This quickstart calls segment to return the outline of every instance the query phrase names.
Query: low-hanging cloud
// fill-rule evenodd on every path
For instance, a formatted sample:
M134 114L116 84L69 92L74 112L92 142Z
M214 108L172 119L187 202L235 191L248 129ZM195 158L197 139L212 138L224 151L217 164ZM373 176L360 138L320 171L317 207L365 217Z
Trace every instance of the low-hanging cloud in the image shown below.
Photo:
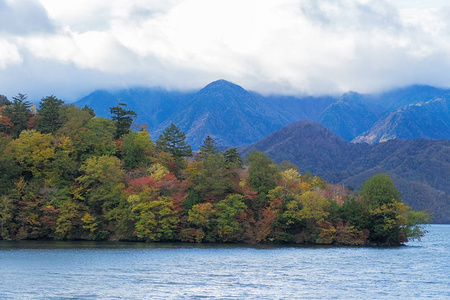
M134 86L160 86L172 89L195 89L221 77L262 93L307 94L335 94L351 90L362 92L373 92L411 84L426 84L449 87L450 74L450 10L435 1L428 6L395 5L391 2L378 0L317 1L309 0L226 0L151 1L137 0L93 1L84 0L68 2L59 0L23 1L20 5L13 1L0 0L0 17L12 21L0 28L4 33L0 38L0 94L11 96L19 92L28 94L36 99L51 93L71 101L97 88L118 88ZM26 19L28 23L16 21Z

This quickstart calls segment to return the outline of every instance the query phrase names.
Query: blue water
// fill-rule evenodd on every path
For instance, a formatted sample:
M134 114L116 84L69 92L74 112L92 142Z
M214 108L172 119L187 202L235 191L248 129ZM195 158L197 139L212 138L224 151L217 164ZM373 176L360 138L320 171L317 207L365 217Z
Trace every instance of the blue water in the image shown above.
M307 247L258 247L219 245L160 244L66 242L0 242L0 299L209 299L416 299L450 299L450 225L431 225L427 236L420 242L410 242L407 246L391 248Z

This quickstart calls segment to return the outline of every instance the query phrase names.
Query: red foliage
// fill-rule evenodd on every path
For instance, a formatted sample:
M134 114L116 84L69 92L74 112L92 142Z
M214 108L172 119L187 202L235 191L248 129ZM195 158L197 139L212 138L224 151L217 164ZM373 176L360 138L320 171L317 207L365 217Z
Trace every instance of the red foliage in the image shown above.
M128 188L125 190L130 194L138 194L142 192L146 189L152 187L158 189L161 185L152 178L147 176L143 176L145 177L141 177L134 179L132 179L128 184Z
M27 129L32 130L30 129L35 129L36 122L37 118L37 116L36 116L31 112L29 112L29 117L28 121L26 125Z
M187 191L190 185L189 182L179 181L172 172L163 176L160 182L161 186L160 187L160 191L162 195L170 195L173 199L174 209L180 214L183 210L182 206L187 195Z
M12 123L10 118L7 116L2 114L3 112L4 106L1 106L0 109L0 129L5 132L11 128L12 126L13 128L13 123Z
M118 151L120 151L120 147L122 142L122 140L115 140L115 144L117 152Z

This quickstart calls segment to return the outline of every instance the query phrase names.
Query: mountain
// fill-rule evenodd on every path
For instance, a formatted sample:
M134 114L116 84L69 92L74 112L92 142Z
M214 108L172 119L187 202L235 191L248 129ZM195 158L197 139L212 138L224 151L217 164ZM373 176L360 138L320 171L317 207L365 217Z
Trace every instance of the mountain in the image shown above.
M376 122L382 113L382 109L364 100L363 95L354 92L350 92L341 96L337 102L331 104L323 111L318 119L318 122L330 129L345 140L350 141L362 133L370 129L372 125Z
M375 143L394 138L428 138L433 139L448 138L448 105L440 112L436 103L418 104L438 98L447 99L445 95L450 95L450 90L418 85L394 90L379 94L361 94L350 92L343 95L338 99L330 96L313 97L309 96L298 97L273 95L263 96L257 93L248 91L237 85L224 80L217 80L198 91L186 92L169 91L156 88L134 88L118 90L98 90L74 103L79 106L87 105L93 108L99 116L110 117L109 108L117 105L119 100L137 113L137 124L146 124L154 140L172 122L185 132L189 143L196 149L209 134L222 146L235 146L254 143L266 135L290 123L301 120L318 121L347 141Z
M408 105L420 103L428 101L432 99L448 95L450 95L450 90L446 89L442 89L430 86L424 85L413 85L409 86L395 89L381 93L372 95L368 95L368 97L366 97L366 101L370 102L383 107L387 112L391 112Z
M284 111L297 121L302 120L306 120L317 121L322 112L331 104L337 101L337 97L327 96L320 96L316 97L310 96L299 97L289 96L280 96L272 95L266 97L267 101L272 104L278 107L279 111Z
M79 100L75 104L81 107L87 105L95 110L98 116L110 117L109 108L117 105L119 100L127 104L127 108L135 111L138 116L136 123L141 124L146 124L152 137L156 139L162 131L172 123L178 126L186 133L187 141L194 149L201 145L205 137L210 134L221 146L234 146L253 143L268 134L288 124L298 120L316 120L322 111L330 104L337 100L332 97L310 97L278 96L274 95L266 97L254 92L250 92L235 84L224 80L219 80L209 84L199 91L185 93L154 88L135 88L109 91L103 90L96 91Z
M309 171L314 174L322 177L326 180L333 183L340 183L357 188L365 181L373 175L379 173L388 173L403 196L403 201L415 209L430 211L434 216L434 222L441 223L450 223L450 140L393 140L375 145L349 143L340 138L330 130L319 124L308 121L300 121L282 128L251 145L239 148L242 154L255 149L265 152L278 163L285 160L292 162L299 166L301 172Z
M139 124L147 124L149 131L151 132L162 123L171 117L184 102L192 96L192 93L186 92L181 92L169 91L158 88L132 88L128 89L109 91L101 90L93 92L75 103L78 106L82 107L86 105L94 109L98 116L106 117L110 118L110 112L109 108L113 106L117 106L119 101L127 104L127 109L133 109L138 115L136 122Z
M208 134L220 145L226 145L235 146L252 143L266 135L294 121L292 117L285 113L281 112L265 99L247 91L241 87L225 80L219 80L211 83L196 93L177 110L167 121L163 122L155 132L156 136L172 123L180 127L186 134L186 138L187 142L195 147L201 144Z
M393 139L415 139L419 138L432 139L450 139L450 107L448 98L437 98L423 103L413 104L403 107L391 113L383 119L375 123L371 129L353 140L358 143L363 142L373 144Z

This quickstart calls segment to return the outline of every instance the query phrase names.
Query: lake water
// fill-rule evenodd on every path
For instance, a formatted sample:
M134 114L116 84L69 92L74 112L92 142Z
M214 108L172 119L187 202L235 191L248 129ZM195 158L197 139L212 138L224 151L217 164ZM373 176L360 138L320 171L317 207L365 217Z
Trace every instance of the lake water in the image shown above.
M427 236L420 242L410 242L407 246L390 248L312 247L294 247L207 245L67 242L42 242L36 241L8 242L0 241L0 299L209 299L409 299L450 299L450 225L431 225Z

